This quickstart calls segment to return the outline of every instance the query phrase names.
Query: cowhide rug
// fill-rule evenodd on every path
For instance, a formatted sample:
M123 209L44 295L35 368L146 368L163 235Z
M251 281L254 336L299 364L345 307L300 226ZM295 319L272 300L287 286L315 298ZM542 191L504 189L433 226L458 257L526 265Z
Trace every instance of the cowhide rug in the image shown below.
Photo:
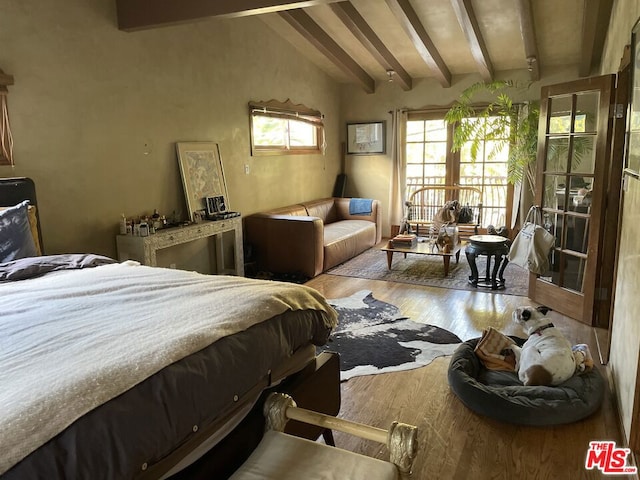
M371 291L363 290L345 298L327 300L338 312L339 322L328 343L318 351L330 350L340 353L341 371L341 380L347 380L355 376L383 373L412 369L427 365L436 357L452 354L461 342L460 338L445 329L436 326L415 322L401 315L397 306L374 299Z

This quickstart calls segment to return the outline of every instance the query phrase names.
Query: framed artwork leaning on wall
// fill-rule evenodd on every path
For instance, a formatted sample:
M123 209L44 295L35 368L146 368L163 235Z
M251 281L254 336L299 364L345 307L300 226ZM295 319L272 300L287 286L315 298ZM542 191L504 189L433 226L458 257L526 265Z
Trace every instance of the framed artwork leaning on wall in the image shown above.
M194 212L207 211L207 197L223 197L222 202L228 206L228 193L218 144L213 142L177 142L176 148L187 206L189 213L189 220L194 222Z

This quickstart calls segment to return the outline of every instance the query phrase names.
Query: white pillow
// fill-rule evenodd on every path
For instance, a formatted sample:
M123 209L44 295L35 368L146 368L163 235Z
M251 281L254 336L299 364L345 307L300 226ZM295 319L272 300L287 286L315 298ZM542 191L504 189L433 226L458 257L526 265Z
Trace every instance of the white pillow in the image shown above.
M0 263L37 255L36 249L30 227L28 216L28 211L29 201L25 200L19 204L4 210L0 211Z

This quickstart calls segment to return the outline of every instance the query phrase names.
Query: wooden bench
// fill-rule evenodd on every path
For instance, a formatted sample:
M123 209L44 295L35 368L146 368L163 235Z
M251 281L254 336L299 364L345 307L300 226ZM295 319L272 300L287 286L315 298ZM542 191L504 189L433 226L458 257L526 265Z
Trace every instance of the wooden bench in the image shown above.
M469 236L478 234L482 217L482 192L478 187L454 185L429 185L417 189L410 194L407 203L406 221L410 229L418 235L430 235L430 231L433 220L439 209L449 201L457 200L462 207L467 206L471 207L473 214L472 222L458 223L459 237L466 241Z
M287 394L273 393L266 399L263 409L266 419L266 433L258 446L241 467L231 476L229 480L295 480L304 479L311 480L343 478L353 480L377 479L382 480L409 480L412 476L412 467L418 451L418 429L414 426L393 421L389 429L383 429L296 407L295 401ZM289 419L311 424L322 428L336 430L386 445L389 455L389 461L379 459L344 450L339 448L282 433Z

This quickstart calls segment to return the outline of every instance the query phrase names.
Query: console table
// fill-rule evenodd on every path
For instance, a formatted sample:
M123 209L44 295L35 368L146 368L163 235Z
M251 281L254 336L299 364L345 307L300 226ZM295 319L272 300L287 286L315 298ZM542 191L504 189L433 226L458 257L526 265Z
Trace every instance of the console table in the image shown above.
M469 243L465 248L465 254L471 269L471 274L469 277L469 283L475 287L485 287L494 290L505 289L505 283L503 274L508 262L507 255L509 251L509 239L498 235L474 235L469 237ZM486 255L487 259L485 276L480 278L476 262L476 258L480 255ZM491 258L494 257L494 265L491 270Z
M158 230L156 233L147 236L117 235L116 239L118 256L118 261L135 260L145 265L157 266L156 254L158 250L194 241L200 239L213 237L215 241L216 261L216 274L233 274L244 277L244 264L242 226L241 216L228 219L213 221L205 221L195 224ZM227 232L234 232L234 268L225 268L224 261L223 234Z

